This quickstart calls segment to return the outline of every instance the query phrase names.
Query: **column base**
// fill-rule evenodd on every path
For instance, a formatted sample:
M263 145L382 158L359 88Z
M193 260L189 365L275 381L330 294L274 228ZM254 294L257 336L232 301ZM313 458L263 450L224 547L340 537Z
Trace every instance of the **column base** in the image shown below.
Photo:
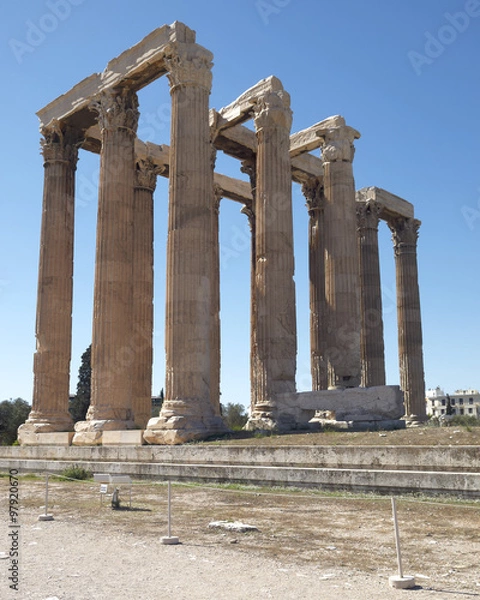
M222 418L213 414L213 409L209 409L212 414L202 415L198 407L191 407L190 402L176 401L164 401L159 417L150 419L143 436L146 443L161 445L176 445L198 440L202 440L215 435L221 435L229 431Z
M17 437L18 441L21 445L31 443L33 433L34 434L42 434L64 432L71 432L73 429L73 421L70 416L60 415L47 415L43 416L30 413L29 417L26 422L19 427Z
M70 446L72 442L74 432L58 432L38 433L31 431L22 431L21 436L19 433L19 444L27 446L48 445L63 446Z
M269 417L261 417L252 416L248 420L244 427L245 431L259 431L274 432L278 430L277 423L273 418Z
M122 431L135 429L135 424L133 420L123 421L125 420L99 420L79 421L74 425L75 433L72 441L72 445L102 445L103 431Z
M295 429L295 422L291 415L280 410L276 402L270 401L265 401L256 405L251 414L244 428L246 431L273 432L283 433ZM280 396L285 394L278 394Z

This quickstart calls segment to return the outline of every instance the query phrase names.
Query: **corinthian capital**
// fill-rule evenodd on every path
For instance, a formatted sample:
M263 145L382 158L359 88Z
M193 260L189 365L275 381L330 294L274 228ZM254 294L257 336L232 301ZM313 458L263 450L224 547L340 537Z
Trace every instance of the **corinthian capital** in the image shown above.
M250 159L246 159L241 162L241 166L240 171L243 173L247 174L250 180L250 184L253 196L255 195L256 185L256 165L255 160Z
M99 124L102 130L113 130L122 128L130 130L136 134L139 116L138 105L138 98L135 92L127 88L119 90L107 90L99 94L90 104L90 109L96 112Z
M53 120L49 125L41 127L41 133L43 137L41 140L41 152L46 163L51 162L67 162L71 164L72 168L75 168L78 160L78 148L80 137L78 133L70 127L63 125L57 120Z
M292 112L290 108L290 95L285 91L270 91L259 97L256 102L253 113L256 130L272 127L279 128L283 128L290 132L292 121Z
M157 175L162 173L166 167L160 167L154 164L150 157L145 159L140 159L136 161L135 176L135 186L133 187L147 189L153 192L155 190Z
M302 186L302 192L305 196L307 209L310 216L314 216L315 212L323 210L324 206L324 194L323 179L316 177L308 179Z
M337 127L333 127L318 133L319 137L323 138L322 151L322 159L324 163L340 161L352 162L355 150L353 141L361 135L354 129L345 125L341 125Z
M361 232L367 229L371 229L378 230L378 226L380 218L381 206L378 202L372 200L365 202L356 202L357 226L358 230Z
M167 76L170 84L170 90L172 91L179 86L198 86L210 92L212 82L212 75L211 71L213 64L212 60L213 56L210 52L205 49L196 46L184 47L177 45L172 45L164 58L165 64L168 70Z
M419 230L421 223L419 220L406 217L398 217L388 221L388 225L392 232L392 239L396 256L403 253L415 253Z

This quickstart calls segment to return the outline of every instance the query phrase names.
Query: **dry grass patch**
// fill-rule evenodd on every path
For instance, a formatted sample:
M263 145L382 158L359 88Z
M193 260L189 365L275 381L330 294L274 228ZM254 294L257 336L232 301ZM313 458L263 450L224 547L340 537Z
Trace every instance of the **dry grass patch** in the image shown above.
M423 426L391 431L354 432L344 431L307 432L288 434L261 435L244 432L233 433L218 440L213 440L202 443L209 444L241 445L250 446L293 446L304 445L337 446L381 446L390 445L407 446L411 445L432 446L451 446L455 445L480 446L480 427L460 426L437 427Z

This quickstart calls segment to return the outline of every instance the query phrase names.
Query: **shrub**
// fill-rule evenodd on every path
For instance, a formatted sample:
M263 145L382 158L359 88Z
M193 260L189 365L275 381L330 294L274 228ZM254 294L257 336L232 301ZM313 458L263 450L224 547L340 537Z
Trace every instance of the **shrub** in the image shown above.
M92 476L91 472L82 467L78 465L74 464L62 470L61 475L66 478L78 480L86 480L91 478Z
M480 426L480 419L477 418L471 415L456 415L452 417L450 422L452 425L461 426L472 427L476 427Z

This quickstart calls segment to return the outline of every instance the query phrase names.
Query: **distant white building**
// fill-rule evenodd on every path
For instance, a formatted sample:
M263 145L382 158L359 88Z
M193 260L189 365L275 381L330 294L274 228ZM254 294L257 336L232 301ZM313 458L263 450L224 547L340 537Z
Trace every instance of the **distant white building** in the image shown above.
M480 395L479 391L474 389L458 390L451 394L447 394L439 387L427 390L426 395L426 409L427 415L438 417L445 415L448 403L448 398L450 398L450 404L452 411L452 415L465 415L480 418Z

